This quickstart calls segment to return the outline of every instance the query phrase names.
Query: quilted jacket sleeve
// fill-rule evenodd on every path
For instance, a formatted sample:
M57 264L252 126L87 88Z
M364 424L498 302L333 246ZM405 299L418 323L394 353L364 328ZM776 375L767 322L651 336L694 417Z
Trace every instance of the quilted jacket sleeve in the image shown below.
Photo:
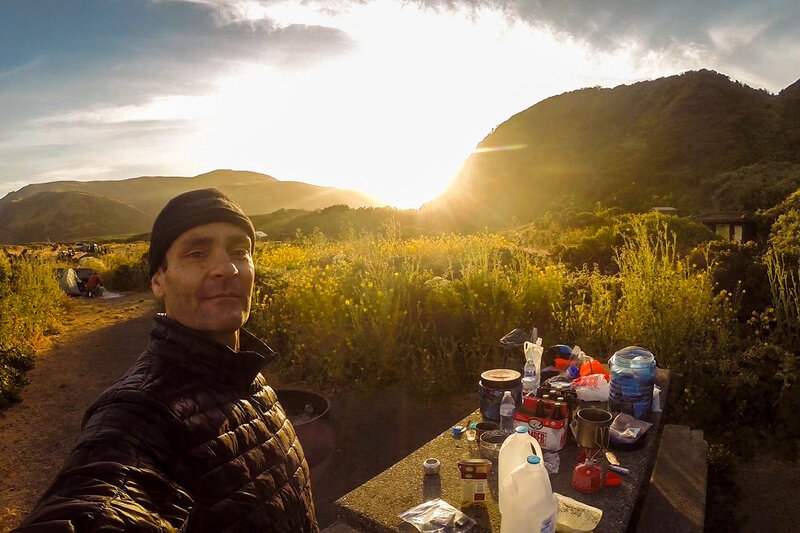
M180 531L191 509L192 501L184 489L171 480L167 473L174 448L169 438L169 425L164 415L149 406L132 402L114 402L95 408L85 420L84 427L76 445L53 484L42 497L34 510L16 531L21 533L44 532L93 532L97 531L164 532Z

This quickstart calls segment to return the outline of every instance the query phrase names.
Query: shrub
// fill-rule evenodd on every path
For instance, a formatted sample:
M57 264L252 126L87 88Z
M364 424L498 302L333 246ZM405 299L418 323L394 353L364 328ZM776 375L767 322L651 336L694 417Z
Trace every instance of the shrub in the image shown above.
M105 268L100 273L106 287L112 290L131 291L144 291L150 289L149 267L146 242L120 245L112 245L110 251L104 257Z
M0 350L0 411L19 400L22 387L28 382L23 373L33 368L34 362L34 357L32 349L28 347L16 346L12 348Z
M704 424L718 423L724 419L725 404L719 401L724 396L729 373L734 373L736 357L741 352L736 345L736 313L739 298L725 291L716 292L710 270L696 270L678 254L677 238L664 224L653 234L644 221L633 223L623 246L614 253L620 271L613 275L604 275L598 271L586 271L578 277L583 286L576 291L578 297L555 314L563 329L592 356L604 359L623 346L634 344L643 346L652 351L661 367L671 369L672 375L671 409L676 418L684 414L695 423Z
M773 250L777 253L783 256L789 257L796 261L800 258L800 210L792 209L785 213L780 215L772 226L769 238L769 242Z
M11 263L4 256L0 256L0 327L0 410L18 399L22 387L25 383L24 372L32 367L34 349L38 340L44 335L59 330L66 298L60 288L53 271L54 264L33 259L18 259Z
M552 324L551 307L560 299L566 276L564 267L539 265L536 257L497 235L445 236L402 240L390 235L383 237L362 237L341 242L329 241L318 233L293 244L266 244L257 251L257 292L249 325L276 346L286 357L280 367L294 379L335 384L349 382L379 384L397 381L425 394L461 390L474 384L481 369L496 365L498 339L517 325L537 324L542 328Z

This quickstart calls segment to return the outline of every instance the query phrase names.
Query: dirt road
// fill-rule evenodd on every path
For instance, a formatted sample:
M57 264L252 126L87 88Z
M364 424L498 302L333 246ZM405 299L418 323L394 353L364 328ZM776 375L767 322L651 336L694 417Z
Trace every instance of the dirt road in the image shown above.
M28 513L60 468L78 433L83 413L105 388L124 373L141 352L146 344L154 307L151 295L143 293L130 293L114 299L72 299L65 328L61 334L51 337L37 354L36 367L27 373L30 383L23 390L22 401L7 409L0 418L0 532L6 532L16 525Z

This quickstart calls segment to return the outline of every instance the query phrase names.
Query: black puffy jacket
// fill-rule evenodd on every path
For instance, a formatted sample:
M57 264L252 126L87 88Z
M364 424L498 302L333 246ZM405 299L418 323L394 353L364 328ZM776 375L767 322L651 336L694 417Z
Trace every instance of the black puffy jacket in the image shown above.
M309 469L296 434L275 394L259 371L276 353L247 332L240 330L240 352L210 341L163 315L155 318L148 347L136 363L87 410L78 441L62 470L18 532L114 531L159 532L318 532L311 493Z

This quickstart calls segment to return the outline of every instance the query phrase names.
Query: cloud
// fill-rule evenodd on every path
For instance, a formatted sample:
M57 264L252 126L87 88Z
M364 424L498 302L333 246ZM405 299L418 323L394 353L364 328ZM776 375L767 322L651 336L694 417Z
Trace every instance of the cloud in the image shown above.
M14 77L22 73L28 72L33 70L42 63L42 57L37 57L23 64L1 71L0 72L0 82L2 82L9 78Z
M216 109L215 102L219 98L214 95L189 96L181 95L155 96L143 104L135 105L101 106L75 110L33 120L33 124L83 123L92 124L111 124L131 122L170 121L193 120L214 117L212 110Z
M233 0L159 0L162 1L195 4L210 10L217 23L222 25L264 23L273 28L282 28L293 24L316 25L325 25L327 21L347 11L354 5L362 5L369 2L353 0Z
M481 9L490 7L502 10L507 17L524 21L534 27L545 27L564 36L586 43L590 48L600 51L613 51L623 45L638 52L640 61L646 61L654 55L673 58L691 64L693 57L700 57L707 68L727 68L726 73L748 83L755 84L776 92L800 77L800 56L787 52L800 44L800 4L794 0L720 0L716 1L676 0L668 2L653 2L562 0L556 2L523 0L411 0L417 4L436 10L469 9L477 13ZM779 56L782 68L773 68ZM749 56L747 61L740 59L739 54Z
M563 0L556 2L528 0L405 0L403 4L438 13L456 13L478 19L488 11L501 12L511 21L523 21L535 29L544 29L581 42L598 51L611 52L622 47L638 54L638 61L649 61L655 56L696 68L695 57L704 61L698 67L715 68L716 64L729 68L725 73L776 92L794 81L800 74L800 57L787 55L778 45L794 49L800 42L797 24L800 19L800 4L794 0L720 0L716 1L676 0L669 2L654 2ZM207 11L218 26L260 28L269 31L305 25L334 28L348 32L347 19L353 12L375 6L400 4L389 0L160 0L195 5ZM772 69L773 57L782 57L783 69ZM737 58L738 53L757 57L746 63Z

